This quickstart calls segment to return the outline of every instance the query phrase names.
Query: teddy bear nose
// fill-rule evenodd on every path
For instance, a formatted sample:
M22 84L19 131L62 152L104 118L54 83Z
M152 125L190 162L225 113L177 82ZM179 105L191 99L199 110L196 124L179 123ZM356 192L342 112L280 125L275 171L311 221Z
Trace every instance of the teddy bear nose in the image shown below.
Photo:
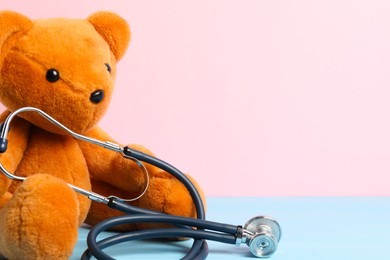
M93 92L92 93L90 97L90 101L96 104L101 102L103 100L104 96L104 91L102 90L97 90Z

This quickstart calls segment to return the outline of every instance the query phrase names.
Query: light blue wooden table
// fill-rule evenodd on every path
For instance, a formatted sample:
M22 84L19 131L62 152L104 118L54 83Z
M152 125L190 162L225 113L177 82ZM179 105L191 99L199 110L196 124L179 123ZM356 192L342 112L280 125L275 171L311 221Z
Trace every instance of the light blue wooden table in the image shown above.
M283 234L277 251L269 260L383 260L390 259L390 197L254 197L209 197L208 203L207 219L220 222L241 225L254 216L259 215L268 215L278 220L282 228ZM191 245L191 241L175 242L158 242L141 241L121 244L105 251L117 259L180 259ZM240 247L214 242L209 242L209 255L207 259L254 259L245 244ZM71 259L79 259L86 246L85 238L89 229L80 228L79 239L73 255Z

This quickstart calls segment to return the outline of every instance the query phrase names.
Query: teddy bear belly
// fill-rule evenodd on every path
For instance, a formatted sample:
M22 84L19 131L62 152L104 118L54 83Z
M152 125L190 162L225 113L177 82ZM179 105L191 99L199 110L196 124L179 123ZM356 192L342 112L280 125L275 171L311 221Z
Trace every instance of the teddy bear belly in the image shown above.
M26 177L38 173L48 174L60 178L66 182L88 190L92 188L91 187L87 165L80 147L78 143L73 138L50 133L38 128L34 127L31 130L28 145L22 160L17 168L16 175ZM90 202L88 198L79 194L78 197L80 204L80 224L84 221L90 206ZM18 181L13 181L9 189L12 194L20 184L19 180Z

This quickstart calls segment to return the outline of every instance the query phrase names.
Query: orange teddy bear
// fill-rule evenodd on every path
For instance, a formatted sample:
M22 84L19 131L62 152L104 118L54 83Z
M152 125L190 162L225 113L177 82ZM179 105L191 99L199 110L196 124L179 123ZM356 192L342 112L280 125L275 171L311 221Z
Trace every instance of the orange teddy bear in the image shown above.
M34 113L24 113L12 122L8 137L9 143L7 152L0 155L0 159L5 168L19 176L28 176L24 182L11 181L0 173L0 255L8 259L68 259L77 240L78 227L84 222L93 225L102 220L120 213L92 201L69 188L66 182L107 196L114 195L126 198L136 197L143 190L145 183L145 176L138 166L130 160L124 159L120 154L71 138ZM101 140L113 140L97 126L109 105L113 90L117 63L125 53L130 39L129 25L118 15L108 12L98 12L85 19L68 19L62 18L37 20L33 21L23 15L9 11L1 11L0 16L0 101L8 110L1 115L1 123L11 111L28 106L41 109L75 132ZM165 172L146 164L150 177L149 188L144 196L131 204L156 210L170 214L194 217L196 213L189 193L180 182ZM140 146L131 146L149 154L148 150ZM140 227L128 225L121 228L128 230Z

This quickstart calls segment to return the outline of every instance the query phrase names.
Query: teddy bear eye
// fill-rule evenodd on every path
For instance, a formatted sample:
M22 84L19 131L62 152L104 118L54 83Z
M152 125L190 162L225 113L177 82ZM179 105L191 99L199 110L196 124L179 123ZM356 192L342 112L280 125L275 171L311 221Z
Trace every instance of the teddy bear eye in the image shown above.
M109 73L111 73L111 66L107 63L105 63L106 68Z
M46 78L49 82L53 83L59 80L60 76L60 74L57 70L52 68L52 69L47 70L46 74Z

